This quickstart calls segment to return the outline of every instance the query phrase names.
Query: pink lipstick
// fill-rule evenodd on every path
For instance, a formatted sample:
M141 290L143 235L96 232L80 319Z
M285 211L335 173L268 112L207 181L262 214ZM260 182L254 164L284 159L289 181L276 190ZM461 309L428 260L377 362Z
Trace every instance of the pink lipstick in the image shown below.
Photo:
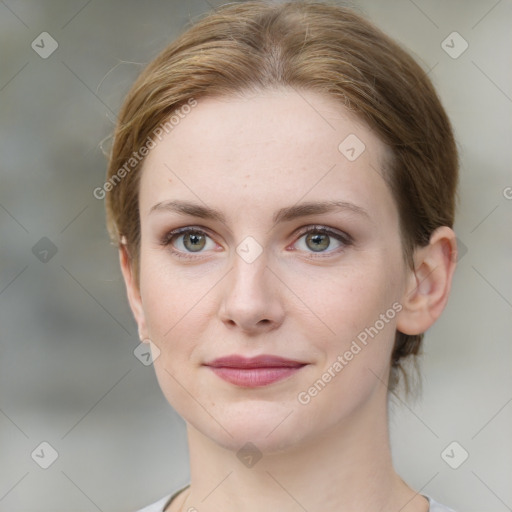
M208 367L219 377L232 384L248 388L265 386L284 379L294 374L308 363L283 358L271 355L262 355L250 358L237 355L231 355L219 358L204 364Z

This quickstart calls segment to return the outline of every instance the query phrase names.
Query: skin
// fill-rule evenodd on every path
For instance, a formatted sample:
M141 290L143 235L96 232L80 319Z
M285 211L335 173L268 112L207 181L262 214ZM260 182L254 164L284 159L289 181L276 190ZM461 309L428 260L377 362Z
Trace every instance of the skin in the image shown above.
M387 409L387 383L395 329L410 334L423 332L435 322L447 302L456 258L455 234L446 226L434 231L430 245L414 252L415 269L409 268L403 260L398 213L391 192L380 174L388 150L373 132L335 100L316 92L281 89L236 97L199 99L196 107L150 152L143 166L139 196L141 227L140 287L133 281L130 259L122 246L119 256L130 303L142 339L149 340L161 351L153 365L166 399L186 421L190 452L191 486L174 500L167 510L237 511L378 511L427 512L428 501L414 491L395 473L390 456ZM289 378L263 387L248 389L227 383L202 364L228 354L254 355L272 354L309 363ZM307 405L297 401L298 393L309 389L350 347L358 334L374 324L396 302L402 308ZM280 208L316 201L342 201L357 206L328 213L318 213L273 224L272 217ZM173 200L187 201L220 210L226 218L224 222L152 207ZM326 250L315 252L300 229L320 225L351 236L352 243L345 244L330 236ZM161 241L169 231L188 226L201 229L208 235L200 252L192 252L182 236L176 235L167 246ZM365 150L355 161L349 161L337 147L351 133L365 143ZM263 456L252 468L242 464L235 453L249 441ZM249 264L235 250L250 235L263 251ZM192 259L177 258L180 251Z

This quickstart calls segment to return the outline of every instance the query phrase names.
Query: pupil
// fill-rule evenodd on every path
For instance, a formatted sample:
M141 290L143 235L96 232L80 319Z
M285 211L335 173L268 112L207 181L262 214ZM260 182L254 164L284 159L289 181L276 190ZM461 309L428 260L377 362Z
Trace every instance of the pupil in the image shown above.
M316 252L324 250L329 246L329 240L327 235L323 234L314 234L312 235L308 235L307 240L308 242L312 242L313 246L309 248Z

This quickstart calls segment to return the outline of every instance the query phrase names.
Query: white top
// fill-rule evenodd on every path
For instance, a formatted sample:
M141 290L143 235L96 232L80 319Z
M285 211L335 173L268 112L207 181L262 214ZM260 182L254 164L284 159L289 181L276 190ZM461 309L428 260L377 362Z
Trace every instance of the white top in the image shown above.
M154 503L136 512L164 512L165 508L167 508L172 500L182 491L189 487L188 485L166 496ZM423 495L430 503L429 512L455 512L454 510L444 505L439 503L429 496Z

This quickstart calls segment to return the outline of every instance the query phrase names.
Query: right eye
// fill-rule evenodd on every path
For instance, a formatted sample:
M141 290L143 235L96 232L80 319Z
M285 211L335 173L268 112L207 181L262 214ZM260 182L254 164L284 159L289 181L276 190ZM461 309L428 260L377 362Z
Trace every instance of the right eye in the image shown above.
M216 245L214 241L201 229L189 227L180 228L167 233L162 241L162 245L171 247L171 251L177 256L183 258L193 258L192 254L204 252L203 249L214 249Z

